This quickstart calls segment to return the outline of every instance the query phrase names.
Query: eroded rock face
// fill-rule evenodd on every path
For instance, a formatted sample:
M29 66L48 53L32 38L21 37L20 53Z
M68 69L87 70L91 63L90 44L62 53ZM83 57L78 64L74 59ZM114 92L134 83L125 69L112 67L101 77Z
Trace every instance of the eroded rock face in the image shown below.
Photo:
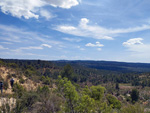
M12 89L10 85L10 78L12 78L13 77L15 84L16 82L19 83L20 77L20 76L26 81L22 84L19 85L21 85L28 91L32 90L36 90L38 86L42 86L41 85L40 83L36 83L33 81L29 79L25 76L23 74L19 75L21 74L18 74L18 72L11 68L1 66L0 69L0 78L7 82L8 84L8 86L7 90L3 89L3 93L8 94L13 94ZM12 76L14 73L15 77Z

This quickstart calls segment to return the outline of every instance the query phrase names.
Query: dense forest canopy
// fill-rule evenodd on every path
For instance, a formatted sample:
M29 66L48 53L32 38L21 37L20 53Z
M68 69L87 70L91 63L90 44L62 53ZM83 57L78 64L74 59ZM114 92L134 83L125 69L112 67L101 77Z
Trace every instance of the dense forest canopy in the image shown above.
M111 82L117 83L115 82L122 83L130 83L133 85L137 85L150 86L150 81L146 78L149 78L150 66L150 64L146 63L129 63L123 62L103 61L68 61L64 60L58 61L52 61L32 60L24 60L6 59L1 59L0 61L5 63L10 66L15 68L18 67L25 71L26 74L29 75L34 73L35 74L41 76L46 76L54 78L57 78L59 74L65 73L64 74L67 78L67 73L61 71L64 67L65 66L68 65L68 67L65 67L66 69L70 69L72 74L71 73L71 77L68 78L71 80L77 82L84 82L88 81L93 83L94 84L104 83ZM147 76L141 77L143 78L139 77L143 74Z

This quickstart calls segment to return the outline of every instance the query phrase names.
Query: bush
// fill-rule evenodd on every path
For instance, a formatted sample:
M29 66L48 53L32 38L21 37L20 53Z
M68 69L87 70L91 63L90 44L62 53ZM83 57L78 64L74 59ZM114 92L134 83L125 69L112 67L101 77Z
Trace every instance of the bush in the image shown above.
M43 84L48 85L50 85L51 82L49 77L48 76L44 77L46 76L42 76L41 78L41 82L42 80Z
M91 95L90 93L91 97L92 98L99 101L100 100L101 100L104 95L105 88L99 85L98 86L94 86L90 87Z
M19 82L22 84L26 83L24 82L26 81L22 78L20 78Z
M144 113L144 108L138 104L134 105L127 105L127 106L122 108L120 112L121 113Z
M38 94L34 92L25 92L20 99L18 99L16 104L16 108L14 109L15 113L20 113L31 109L33 104L37 102L38 100Z
M121 107L121 102L116 98L112 95L108 94L106 97L109 103L109 105L113 105L113 109L114 108L120 109Z
M19 85L21 84L15 83L13 87L13 92L15 92L15 96L16 94L17 98L22 98L20 97L24 94L22 93L25 93L25 88L24 90L23 86Z
M4 81L3 84L5 90L7 90L8 86L8 82L6 81Z
M134 102L138 101L139 97L139 93L137 89L133 89L131 93L132 102Z

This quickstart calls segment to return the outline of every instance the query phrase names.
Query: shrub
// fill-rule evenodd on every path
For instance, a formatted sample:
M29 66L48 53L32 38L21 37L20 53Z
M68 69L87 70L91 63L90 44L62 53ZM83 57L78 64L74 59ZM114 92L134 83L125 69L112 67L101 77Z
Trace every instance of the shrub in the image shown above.
M144 108L138 104L134 105L127 105L127 106L122 108L120 112L121 113L144 113Z
M3 84L5 90L7 90L8 86L8 82L6 81L4 81Z
M132 102L134 102L138 101L139 97L139 93L137 89L133 89L131 93Z
M24 82L26 81L22 78L20 78L19 82L22 84L26 83Z
M121 107L121 103L117 98L112 95L108 94L106 97L109 103L109 105L113 105L113 109L114 108L120 109Z
M15 96L16 94L17 98L22 98L20 97L24 94L22 93L25 93L25 88L24 90L23 86L19 85L21 84L15 83L13 87L13 92L15 92Z

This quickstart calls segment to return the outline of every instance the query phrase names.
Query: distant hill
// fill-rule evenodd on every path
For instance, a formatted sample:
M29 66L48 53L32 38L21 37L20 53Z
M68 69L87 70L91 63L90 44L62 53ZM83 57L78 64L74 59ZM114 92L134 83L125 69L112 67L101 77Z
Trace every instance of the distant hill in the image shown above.
M59 61L54 61L52 62L59 66L63 66L67 64L69 64L73 66L81 66L83 67L96 69L101 70L113 71L125 73L132 72L150 72L150 63L131 63L123 62L107 61L84 61L80 60L74 61L61 60Z
M34 64L32 65L40 64L40 68L41 66L44 67L51 67L53 65L57 66L55 67L59 67L61 68L67 64L69 64L74 67L76 68L80 67L81 68L88 68L100 70L109 71L125 73L135 72L140 73L146 72L150 72L150 63L132 63L124 62L108 61L100 61L84 60L65 60L51 61L35 60L25 60L9 59L0 59L3 61L7 63L17 63L20 67L23 64L29 64L27 65Z

